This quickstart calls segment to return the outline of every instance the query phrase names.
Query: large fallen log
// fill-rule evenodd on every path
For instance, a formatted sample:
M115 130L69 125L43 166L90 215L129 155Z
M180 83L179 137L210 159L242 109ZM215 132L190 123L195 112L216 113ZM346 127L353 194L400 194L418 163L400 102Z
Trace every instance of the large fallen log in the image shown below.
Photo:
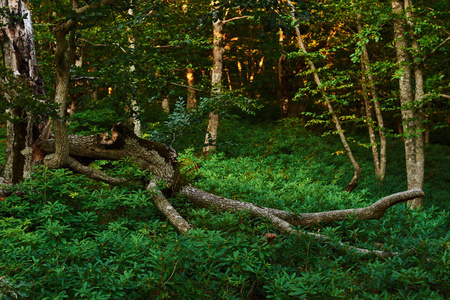
M389 207L415 198L424 197L424 192L418 189L406 191L387 196L367 207L361 208L330 211L314 213L297 213L259 206L251 203L224 198L193 187L182 175L176 164L177 155L175 150L163 144L147 140L137 137L131 129L119 122L112 129L111 137L107 133L88 136L69 135L69 167L76 172L84 174L88 177L114 185L122 184L126 179L109 177L102 172L83 165L75 159L75 157L93 160L119 160L125 158L132 158L143 169L149 171L155 176L146 188L153 191L153 199L156 205L178 231L187 234L192 227L175 209L157 187L156 180L164 180L173 192L177 192L196 205L203 207L213 207L222 211L233 210L248 210L253 217L269 219L280 232L288 234L306 234L322 240L330 240L325 235L294 230L292 226L308 226L322 222L328 223L343 220L349 216L361 220L380 219ZM342 247L362 253L370 253L382 257L396 254L388 252L363 249L339 243ZM42 141L41 150L48 154L52 154L55 150L55 140L50 139Z

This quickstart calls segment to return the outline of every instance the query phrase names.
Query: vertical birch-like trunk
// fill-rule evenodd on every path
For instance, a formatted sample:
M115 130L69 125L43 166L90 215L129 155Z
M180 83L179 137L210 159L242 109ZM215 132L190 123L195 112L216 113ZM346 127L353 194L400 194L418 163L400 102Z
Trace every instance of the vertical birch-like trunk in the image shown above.
M194 73L192 68L188 66L186 76L187 82L189 87L187 93L187 101L186 108L188 112L197 108L197 106L196 91L192 88L194 85Z
M133 124L134 132L139 138L141 135L141 124L140 120L138 116L138 113L140 109L134 96L133 94L132 96L131 105L132 111L132 115L131 120ZM129 45L131 51L135 51L136 41L135 37L132 32L128 37ZM134 13L132 8L128 8L128 15L132 17ZM130 67L130 73L133 73L135 70L135 66L133 65L131 66ZM132 82L133 87L135 90L135 82ZM130 1L130 5L132 6L134 1Z
M423 135L421 131L421 110L415 108L414 95L420 100L423 96L423 79L420 68L415 64L414 71L416 88L414 93L413 82L412 60L408 51L409 46L408 39L406 16L406 10L411 8L408 1L398 0L392 0L392 8L395 15L394 24L394 44L396 52L398 67L401 71L401 75L399 81L399 87L402 123L404 138L408 189L422 188L423 182L424 163L423 144ZM422 206L422 198L409 201L407 202L413 208ZM414 41L412 48L417 51L417 48L414 49Z
M6 16L1 17L1 23L5 25L0 29L0 39L3 56L3 60L5 67L12 71L16 77L22 77L18 81L29 85L33 94L38 95L44 95L44 84L38 73L34 42L34 36L32 24L32 16L31 12L28 8L29 1L15 0L11 1L1 0L0 5L2 9L8 7ZM16 105L9 110L9 116L11 120L7 120L7 142L5 172L5 179L13 183L17 183L29 176L31 165L33 158L33 141L31 132L32 124L32 120L31 113L26 111L21 107ZM5 97L11 105L20 96L14 91L10 91L5 94ZM5 85L6 91L8 83L6 79L2 79L0 84Z
M335 124L338 134L345 149L348 157L352 165L354 170L354 174L350 182L344 190L351 192L357 187L360 176L362 172L362 169L359 165L354 157L350 147L348 143L343 130L340 124L339 119L332 106L328 96L323 88L323 87L316 68L313 62L309 59L307 59L308 64L310 68L313 73L314 80L318 87L324 99L330 114ZM301 35L301 33L298 26L295 26L295 30L297 35L299 47L306 54L307 52L306 48L304 45ZM290 8L290 12L294 25L297 21L295 14L295 8L290 0L286 0Z
M213 56L214 60L213 64L211 84L212 84L212 88L211 95L213 98L219 96L222 92L223 59L223 54L224 50L223 45L223 21L219 19L212 21L213 29ZM216 141L218 136L219 120L219 114L215 111L210 111L209 116L207 130L203 150L203 155L209 155L210 151L216 148Z
M378 98L378 94L374 78L371 72L369 56L366 45L364 44L361 50L361 57L363 94L366 110L366 114L369 119L368 127L373 155L376 176L380 181L384 181L386 170L386 139L384 129L384 123ZM378 148L376 144L376 140L374 130L374 122L372 118L372 108L369 102L367 90L367 85L368 85L374 106L378 125L378 129L380 141L380 151L378 156ZM362 20L361 16L355 8L358 34L362 32Z

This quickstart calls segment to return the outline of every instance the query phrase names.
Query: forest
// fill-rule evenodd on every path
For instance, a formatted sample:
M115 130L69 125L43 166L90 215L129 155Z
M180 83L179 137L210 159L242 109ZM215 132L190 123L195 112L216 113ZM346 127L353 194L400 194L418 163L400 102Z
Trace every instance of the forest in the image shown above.
M447 0L338 0L334 1L286 0L56 0L5 0L0 2L0 39L3 62L0 66L0 299L422 299L449 299L450 295L450 5Z

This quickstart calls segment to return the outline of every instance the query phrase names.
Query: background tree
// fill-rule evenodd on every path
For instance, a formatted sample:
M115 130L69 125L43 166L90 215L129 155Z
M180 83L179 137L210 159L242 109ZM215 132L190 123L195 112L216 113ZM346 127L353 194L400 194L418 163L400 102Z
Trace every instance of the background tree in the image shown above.
M38 71L34 42L33 26L31 13L28 7L28 1L1 1L1 43L4 66L9 72L2 76L1 81L3 96L6 100L9 114L7 124L7 145L5 171L5 179L13 183L17 183L29 176L33 154L32 148L36 141L32 135L33 119L37 116L32 116L30 109L36 100L30 96L26 97L28 87L35 96L44 95L44 85ZM8 75L12 73L14 77ZM17 83L16 87L12 83Z

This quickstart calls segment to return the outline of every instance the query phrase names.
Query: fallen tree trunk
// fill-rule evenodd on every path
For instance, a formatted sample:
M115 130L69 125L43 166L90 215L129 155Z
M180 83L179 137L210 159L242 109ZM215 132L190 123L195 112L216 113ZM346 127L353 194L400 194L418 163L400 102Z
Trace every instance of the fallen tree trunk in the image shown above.
M175 150L162 144L137 137L132 130L119 122L112 129L111 137L107 133L88 136L69 136L69 167L76 172L84 174L88 177L114 185L125 183L125 179L109 177L102 172L83 165L73 157L95 160L119 160L125 158L132 158L143 169L150 171L155 176L146 188L153 191L153 199L157 207L169 220L174 227L181 233L188 233L192 227L175 209L169 202L156 184L157 180L164 180L173 192L177 192L196 205L203 207L214 207L222 211L233 210L248 210L253 217L269 219L280 232L288 234L305 234L323 240L331 240L326 236L316 233L310 233L296 230L291 226L308 226L324 222L328 223L343 220L351 215L355 218L361 220L380 219L389 207L413 199L424 196L423 190L418 189L406 191L387 196L367 207L314 213L297 213L259 206L251 203L224 198L196 188L189 184L178 169ZM382 257L397 255L395 253L357 248L340 242L340 246L347 249L352 249L360 253L370 253ZM43 140L41 150L48 154L55 153L55 140Z

